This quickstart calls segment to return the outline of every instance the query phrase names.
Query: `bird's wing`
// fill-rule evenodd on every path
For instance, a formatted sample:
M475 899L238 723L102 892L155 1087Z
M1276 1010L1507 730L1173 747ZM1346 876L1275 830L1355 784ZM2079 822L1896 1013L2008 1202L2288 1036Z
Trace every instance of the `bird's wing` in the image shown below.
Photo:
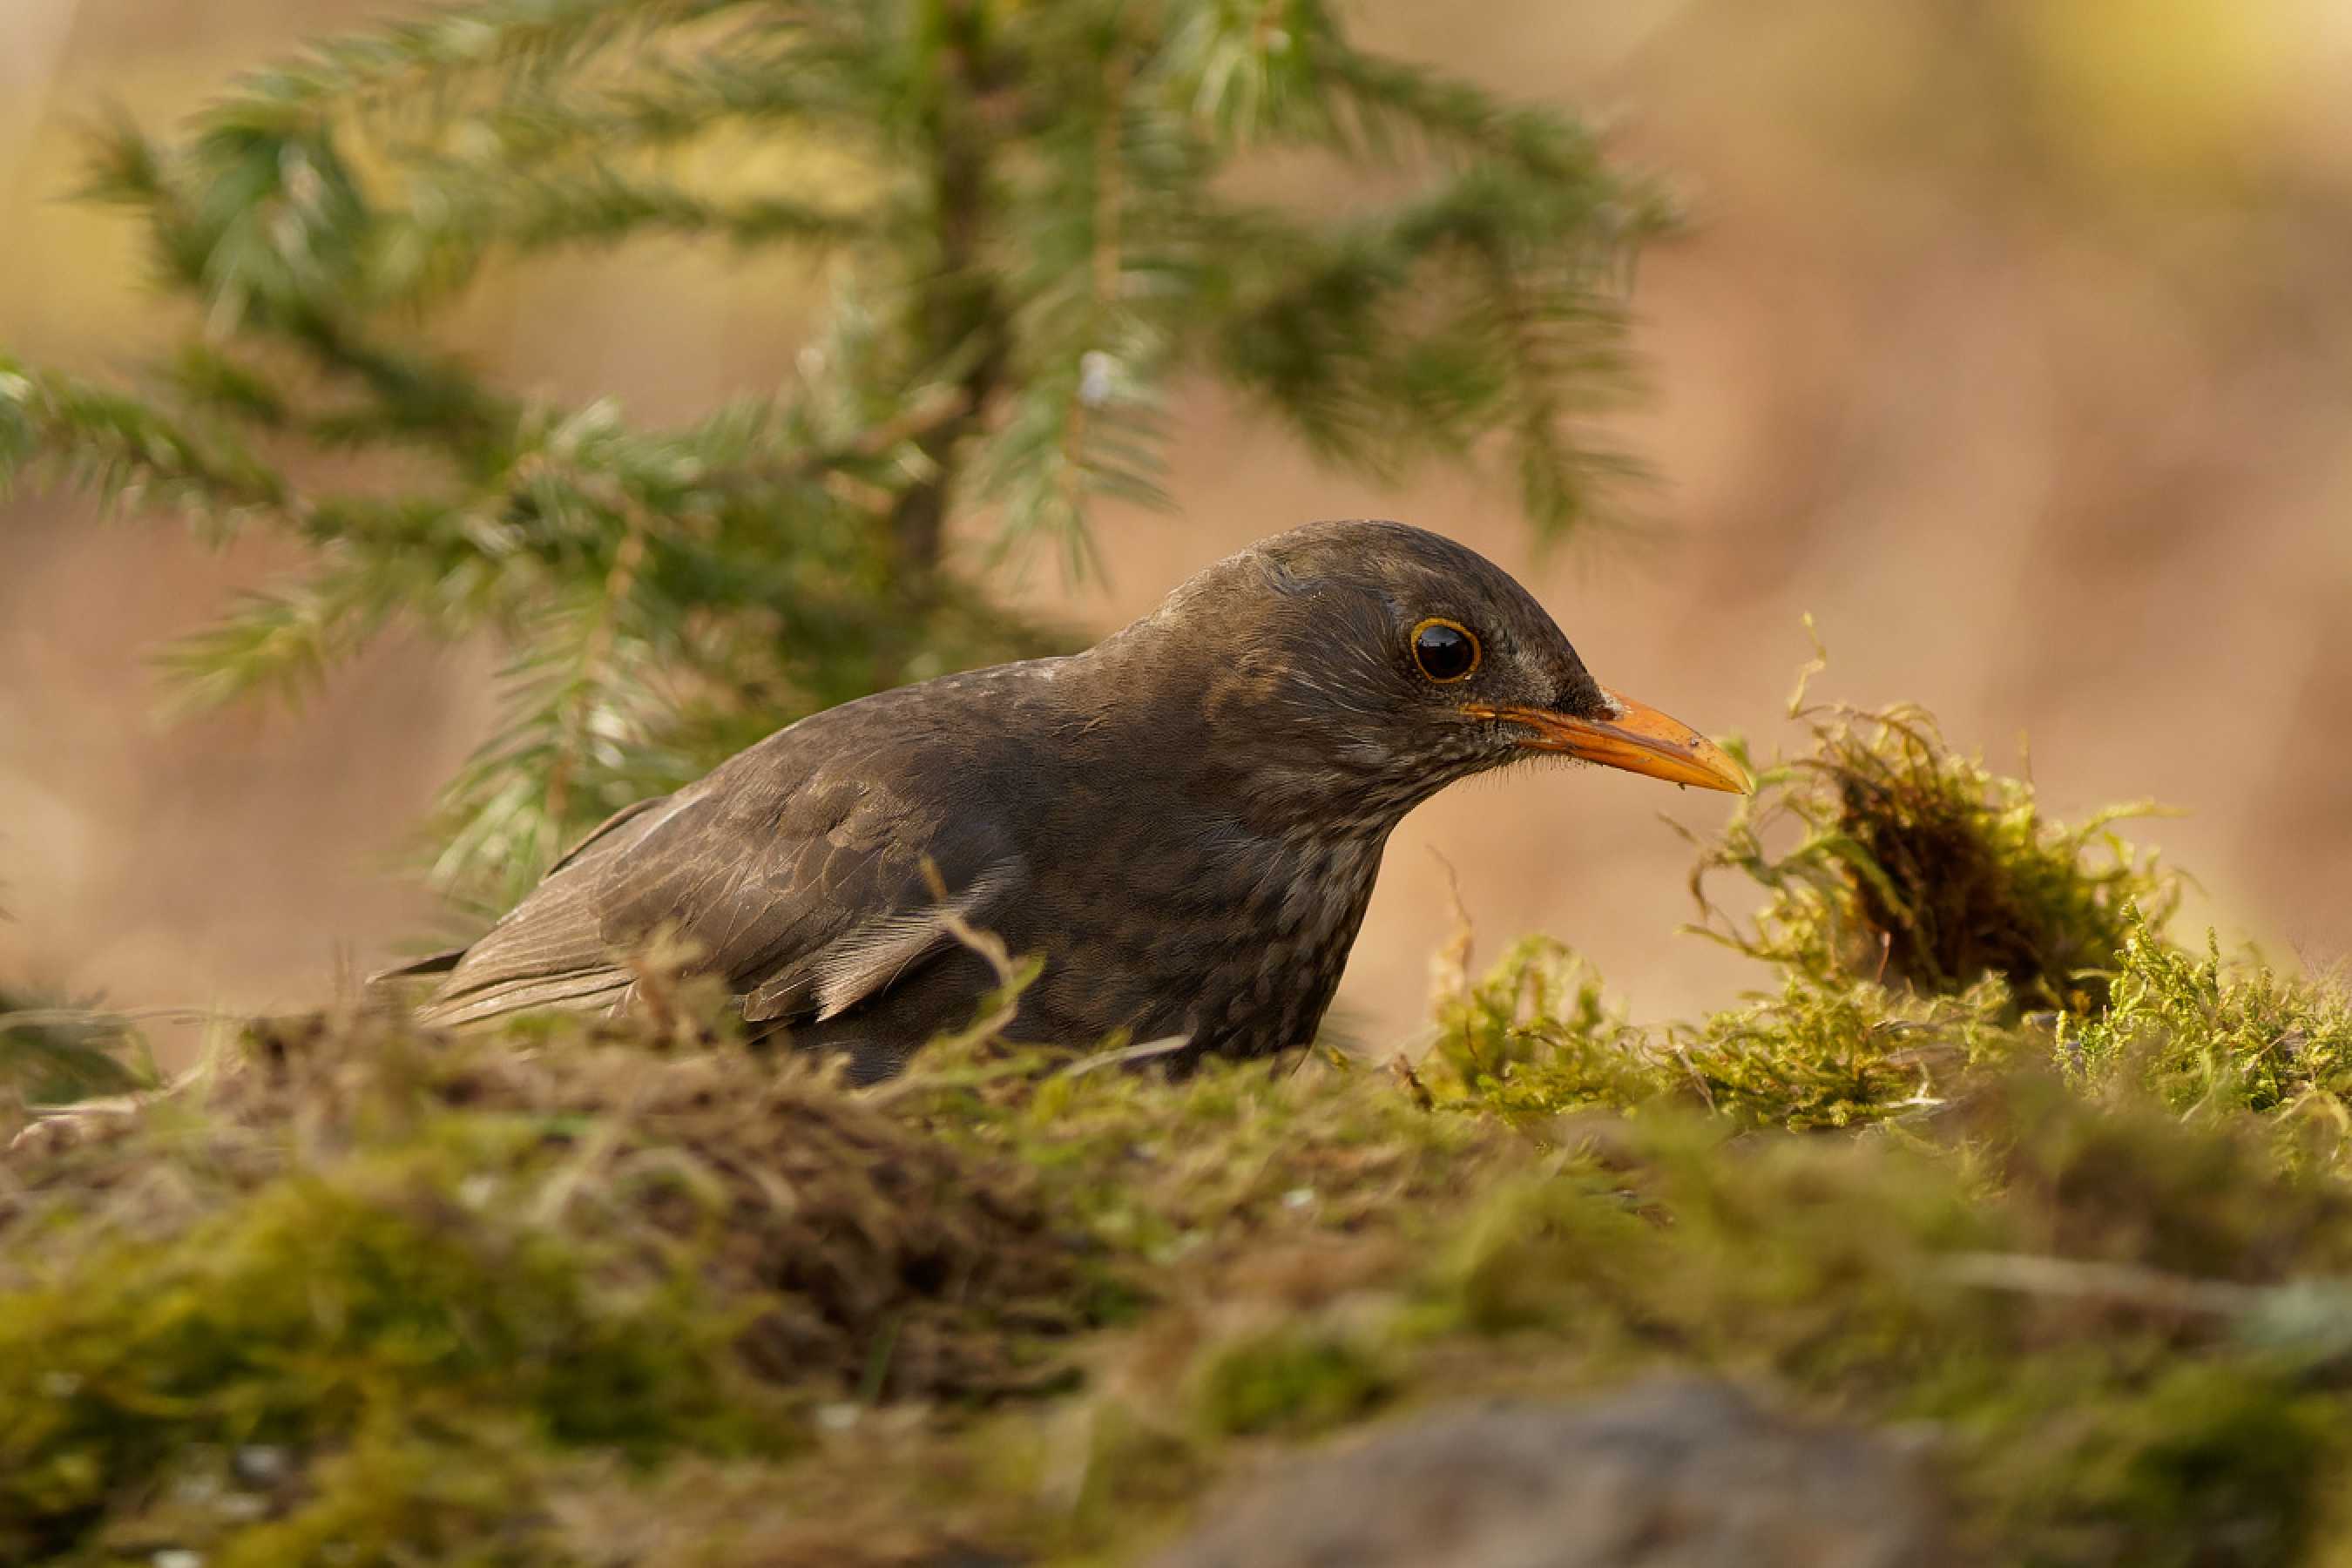
M667 804L671 797L664 795L635 803L613 813L562 855L549 870L550 879L562 872L622 826L648 811ZM367 983L372 985L391 980L414 978L452 973L472 951L488 940L487 933L473 942L442 950L411 962L370 974Z
M941 910L981 921L1014 884L1018 861L968 790L940 780L945 800L888 781L916 771L877 767L832 764L789 781L763 769L744 784L719 790L666 815L600 878L605 939L615 945L636 942L667 927L699 949L701 962L745 996L745 1016L756 1021L833 1017L875 994L951 940Z
M943 910L982 926L1019 883L1020 861L991 818L969 770L907 767L895 740L826 747L826 728L803 722L740 754L700 783L620 823L581 848L464 956L422 1016L453 1024L542 1005L590 1010L621 1003L632 980L620 956L666 930L693 946L697 969L723 977L752 1022L827 1020L887 989L952 941ZM920 789L895 780L929 780Z
M537 887L473 944L390 973L394 975L442 973L448 976L416 1013L420 1021L436 1025L459 1025L538 1008L591 1011L606 1010L620 1003L634 979L614 946L604 939L597 888L600 872L627 851L676 797L656 797L616 813L566 855Z

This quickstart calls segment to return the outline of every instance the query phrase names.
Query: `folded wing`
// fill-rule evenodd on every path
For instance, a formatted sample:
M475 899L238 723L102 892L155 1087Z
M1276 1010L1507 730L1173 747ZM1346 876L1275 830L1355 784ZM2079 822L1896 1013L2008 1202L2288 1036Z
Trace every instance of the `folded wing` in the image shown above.
M693 786L617 813L573 850L529 896L473 945L395 973L447 974L418 1016L431 1024L458 1025L539 1008L600 1013L626 1007L634 982L626 958L665 931L690 944L696 969L722 976L751 1022L783 1024L833 1019L878 996L932 960L952 942L946 913L984 927L1018 884L1020 861L997 828L972 770L905 765L908 742L887 734L866 745L829 730L858 728L803 721L743 752Z

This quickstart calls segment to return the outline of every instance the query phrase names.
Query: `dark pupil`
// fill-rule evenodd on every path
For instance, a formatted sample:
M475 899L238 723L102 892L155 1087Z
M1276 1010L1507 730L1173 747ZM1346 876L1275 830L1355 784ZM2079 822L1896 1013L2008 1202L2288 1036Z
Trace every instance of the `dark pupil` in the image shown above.
M1470 638L1462 631L1445 626L1432 626L1422 629L1415 639L1415 655L1421 668L1434 680L1449 680L1460 678L1472 668L1475 658L1475 647Z

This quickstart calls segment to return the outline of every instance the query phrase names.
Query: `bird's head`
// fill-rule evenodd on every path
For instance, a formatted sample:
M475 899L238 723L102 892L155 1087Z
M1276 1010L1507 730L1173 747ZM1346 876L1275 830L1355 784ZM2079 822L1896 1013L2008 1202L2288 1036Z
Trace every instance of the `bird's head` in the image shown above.
M1314 523L1265 541L1212 567L1174 593L1138 631L1190 651L1177 661L1195 685L1208 727L1255 755L1261 785L1277 792L1335 795L1360 807L1363 817L1394 816L1451 781L1538 754L1572 757L1683 784L1744 793L1752 786L1738 763L1687 726L1598 683L1549 615L1511 576L1475 552L1444 537L1392 521Z

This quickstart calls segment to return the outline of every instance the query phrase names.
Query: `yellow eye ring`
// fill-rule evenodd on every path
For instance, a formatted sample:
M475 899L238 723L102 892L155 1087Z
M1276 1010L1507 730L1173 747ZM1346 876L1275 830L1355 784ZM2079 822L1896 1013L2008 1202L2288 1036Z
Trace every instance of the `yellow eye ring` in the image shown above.
M1415 664L1424 677L1439 684L1450 684L1465 680L1476 670L1484 657L1479 639L1463 625L1444 617L1429 617L1414 626L1409 643Z

